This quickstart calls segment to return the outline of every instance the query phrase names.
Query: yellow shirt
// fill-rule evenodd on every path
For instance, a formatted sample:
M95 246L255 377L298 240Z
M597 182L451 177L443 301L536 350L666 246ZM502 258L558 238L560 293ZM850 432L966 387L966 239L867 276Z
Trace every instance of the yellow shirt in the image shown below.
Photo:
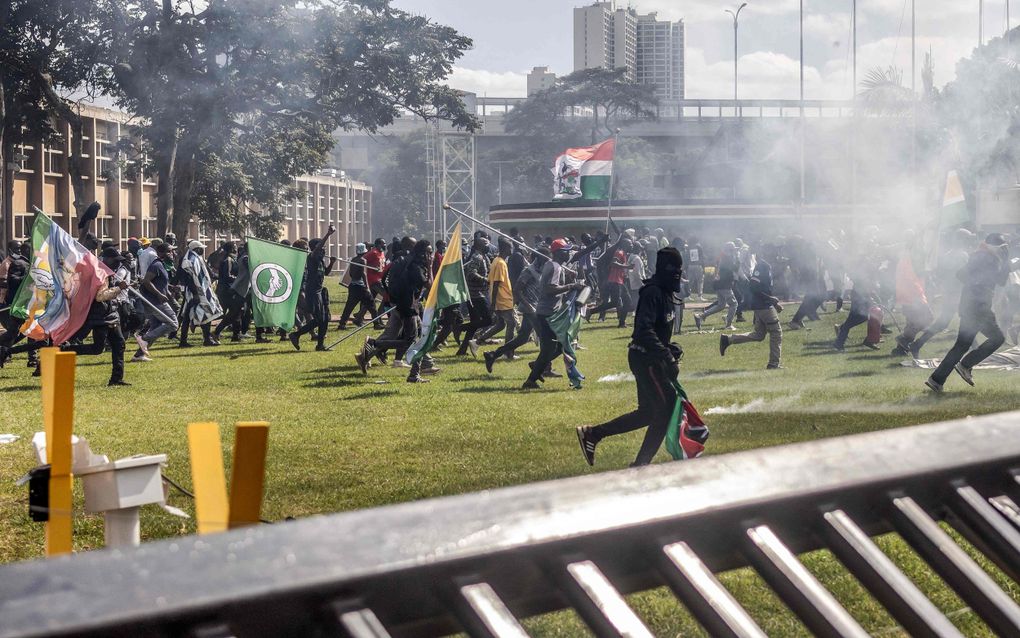
M488 281L490 285L490 290L494 288L493 283L499 283L497 296L493 301L495 310L500 311L511 310L513 307L513 301L512 286L509 278L508 269L506 262L502 257L497 256L491 263Z

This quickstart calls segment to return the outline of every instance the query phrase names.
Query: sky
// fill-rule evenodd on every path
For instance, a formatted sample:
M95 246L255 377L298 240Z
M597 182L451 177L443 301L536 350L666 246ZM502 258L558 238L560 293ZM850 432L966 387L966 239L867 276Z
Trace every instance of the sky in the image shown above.
M457 63L449 84L457 88L490 96L511 97L526 95L526 74L533 66L547 66L560 76L573 71L572 9L589 3L582 0L393 0L393 5L453 27L474 40L474 46ZM749 0L739 20L739 96L744 99L796 99L799 95L799 53L798 20L800 0ZM691 98L728 98L733 94L733 20L723 9L734 9L741 3L713 0L636 0L629 4L642 13L657 12L660 19L684 20L686 28L686 97ZM852 95L852 75L850 21L852 0L804 0L805 60L805 99L849 99ZM924 0L916 4L917 84L920 88L923 56L930 50L935 63L935 81L938 87L955 78L956 61L971 54L978 43L978 0ZM904 84L910 85L911 0L858 0L858 81L872 68L896 66L903 72ZM984 0L984 40L1004 33L1006 0ZM1020 24L1020 2L1012 2L1011 25Z

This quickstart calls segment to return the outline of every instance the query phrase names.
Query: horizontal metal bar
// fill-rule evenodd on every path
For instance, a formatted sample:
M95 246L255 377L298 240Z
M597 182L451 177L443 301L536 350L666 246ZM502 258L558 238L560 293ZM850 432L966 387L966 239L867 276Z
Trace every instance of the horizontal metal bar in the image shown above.
M991 578L911 497L893 498L894 512L894 522L902 535L931 566L992 629L1002 635L1020 635L1020 609L1008 595L1001 590Z
M786 539L792 552L818 548L818 538L797 531L800 521L817 519L819 503L838 503L870 535L890 530L873 505L894 489L937 500L953 478L977 485L1020 465L1020 412L929 425L877 432L521 486L236 530L216 535L173 538L128 549L89 552L51 561L33 561L0 566L0 637L44 635L147 635L168 626L191 626L229 612L230 626L242 636L242 626L257 621L263 634L313 631L325 600L360 598L392 635L437 635L461 630L444 594L422 583L449 582L473 573L492 585L516 617L560 609L566 604L561 591L541 574L547 561L574 551L600 565L622 595L664 583L657 562L663 538L677 538L680 530L708 568L715 572L747 564L739 549L744 520L765 520Z
M912 636L929 636L945 638L962 638L962 634L892 561L843 510L834 510L824 514L827 536L832 552L849 568L852 573Z

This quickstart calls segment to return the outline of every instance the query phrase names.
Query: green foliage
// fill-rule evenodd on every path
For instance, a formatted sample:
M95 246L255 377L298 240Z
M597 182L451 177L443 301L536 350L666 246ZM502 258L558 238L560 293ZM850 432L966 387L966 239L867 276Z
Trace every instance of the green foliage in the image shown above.
M143 117L140 130L149 147L155 169L169 192L161 200L161 217L170 219L179 235L191 215L217 228L236 230L247 223L254 210L263 211L251 223L269 230L278 218L283 201L279 194L294 177L323 166L332 144L330 133L337 128L375 131L406 111L450 120L457 126L473 128L477 122L464 108L457 94L442 83L471 41L453 30L391 7L389 1L334 2L254 0L246 2L212 0L196 9L190 1L118 3L114 12L115 50L107 87L125 109Z
M430 236L432 228L431 222L426 223L424 214L426 185L426 162L425 141L423 133L418 132L403 136L388 136L380 140L381 147L364 179L373 186L373 226L376 235L385 238L409 236L419 237Z

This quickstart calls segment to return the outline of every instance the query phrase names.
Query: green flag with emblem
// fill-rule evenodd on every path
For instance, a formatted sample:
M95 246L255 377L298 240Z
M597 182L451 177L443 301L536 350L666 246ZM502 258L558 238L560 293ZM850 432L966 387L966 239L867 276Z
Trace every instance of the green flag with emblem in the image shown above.
M293 329L297 304L301 289L308 252L277 243L253 238L247 239L251 288L251 302L255 325L260 328L280 328L288 330Z

